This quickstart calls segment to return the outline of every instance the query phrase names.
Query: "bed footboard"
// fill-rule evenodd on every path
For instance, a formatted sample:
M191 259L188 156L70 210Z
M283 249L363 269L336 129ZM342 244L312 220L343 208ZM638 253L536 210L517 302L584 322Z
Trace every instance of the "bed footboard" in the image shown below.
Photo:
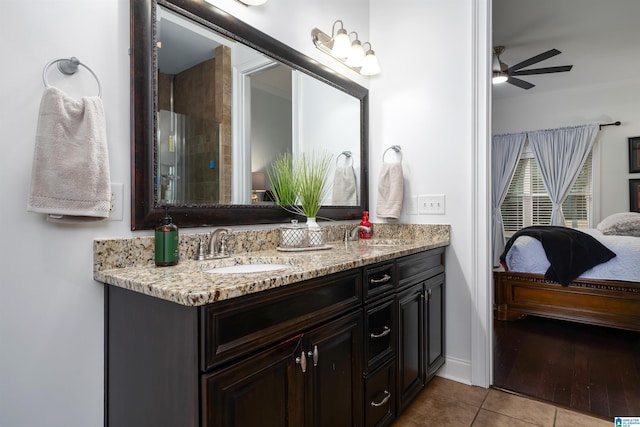
M604 280L578 279L565 288L556 282L546 280L540 275L495 270L494 275L495 296L494 317L499 320L514 320L533 315L588 324L640 331L640 283Z

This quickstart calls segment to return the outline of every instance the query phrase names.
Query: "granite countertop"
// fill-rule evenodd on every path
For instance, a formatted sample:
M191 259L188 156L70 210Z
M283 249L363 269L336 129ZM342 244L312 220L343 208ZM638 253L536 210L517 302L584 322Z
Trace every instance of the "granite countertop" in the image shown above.
M290 284L400 257L427 250L448 245L449 235L447 227L446 232L436 233L411 239L394 240L393 245L375 245L376 242L384 244L390 239L379 239L367 242L330 242L331 249L300 252L282 252L275 249L260 250L236 254L224 259L199 261L188 259L170 267L157 267L152 264L137 265L111 268L115 265L104 265L100 268L94 267L94 279L103 283L124 288L187 306L199 306ZM255 263L286 264L286 268L268 272L222 274L204 272L208 269L241 264L257 264Z

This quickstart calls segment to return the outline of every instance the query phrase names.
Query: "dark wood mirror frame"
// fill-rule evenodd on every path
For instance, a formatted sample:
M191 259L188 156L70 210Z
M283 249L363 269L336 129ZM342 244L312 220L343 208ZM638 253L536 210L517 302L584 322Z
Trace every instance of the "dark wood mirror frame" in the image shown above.
M361 139L360 206L328 206L321 209L318 216L335 220L360 219L362 211L368 208L368 90L310 58L239 20L208 3L198 0L131 0L131 120L132 189L131 200L131 230L154 229L163 215L164 207L156 204L156 190L154 181L156 134L155 103L155 75L154 32L156 3L161 5L230 38L246 45L295 69L299 70L360 100L361 108ZM179 227L199 227L219 225L234 225L282 223L294 218L294 215L277 206L269 205L197 205L193 206L170 206L170 214Z

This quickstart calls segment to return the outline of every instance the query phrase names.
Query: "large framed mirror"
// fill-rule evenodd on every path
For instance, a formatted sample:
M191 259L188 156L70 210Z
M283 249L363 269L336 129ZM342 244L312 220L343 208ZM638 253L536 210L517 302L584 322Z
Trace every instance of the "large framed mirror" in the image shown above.
M329 191L318 216L335 220L358 219L368 206L368 90L354 82L202 0L131 0L132 230L151 229L159 223L166 205L179 227L279 223L295 217L273 203L267 171L270 163L279 153L323 151L332 156L332 168L329 173L329 186L346 170L353 171L355 191L345 198L344 191Z

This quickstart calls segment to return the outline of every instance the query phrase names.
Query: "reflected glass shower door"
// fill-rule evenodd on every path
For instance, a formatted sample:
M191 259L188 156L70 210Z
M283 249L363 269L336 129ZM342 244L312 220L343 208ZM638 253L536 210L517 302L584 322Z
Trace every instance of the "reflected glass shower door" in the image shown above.
M183 205L216 204L220 202L220 124L212 120L208 120L162 110L158 114L158 135L156 184L159 204L171 205L176 204Z

